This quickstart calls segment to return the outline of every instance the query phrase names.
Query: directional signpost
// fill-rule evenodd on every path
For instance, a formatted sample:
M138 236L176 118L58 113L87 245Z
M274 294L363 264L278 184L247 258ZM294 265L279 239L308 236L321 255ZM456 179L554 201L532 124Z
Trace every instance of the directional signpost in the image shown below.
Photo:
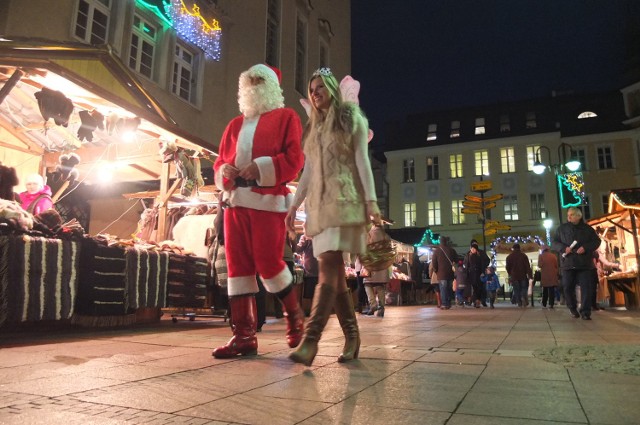
M463 207L460 211L464 214L477 214L482 221L483 247L486 253L486 244L485 235L491 235L497 233L498 230L511 230L510 226L501 224L497 221L493 220L487 220L485 211L497 207L496 201L503 199L503 194L497 194L489 196L483 195L488 191L492 189L492 182L489 180L482 180L482 176L480 181L471 183L471 191L480 193L480 196L464 195Z

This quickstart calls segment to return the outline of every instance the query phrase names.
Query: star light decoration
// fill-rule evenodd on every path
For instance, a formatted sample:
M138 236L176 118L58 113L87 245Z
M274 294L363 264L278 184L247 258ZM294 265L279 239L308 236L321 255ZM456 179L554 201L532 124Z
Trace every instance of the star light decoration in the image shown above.
M558 189L561 200L561 207L565 208L582 205L584 203L585 195L583 190L584 186L584 181L582 173L578 172L570 173L559 175L557 176L558 184Z
M172 0L171 3L165 3L165 7L173 22L173 26L179 36L199 47L204 51L206 57L214 60L219 61L221 57L221 51L220 42L222 30L217 20L213 19L209 22L200 14L200 7L195 2L190 10L183 0Z

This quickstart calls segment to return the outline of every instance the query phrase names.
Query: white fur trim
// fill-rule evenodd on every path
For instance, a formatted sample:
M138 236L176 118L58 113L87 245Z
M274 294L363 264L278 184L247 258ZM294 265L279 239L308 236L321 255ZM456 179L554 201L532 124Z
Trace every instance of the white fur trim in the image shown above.
M257 64L248 69L248 74L254 76L252 75L258 76L264 78L269 78L276 82L279 86L279 82L277 74L272 69L267 66L263 64Z
M258 292L258 287L255 275L249 276L229 277L227 286L228 296L238 296L248 294L253 294Z
M280 292L292 284L293 278L289 269L286 265L283 270L275 276L269 279L262 278L265 289L269 292L274 294Z
M215 173L214 178L214 182L216 186L219 190L224 190L224 183L223 170L226 165L227 167L227 164L223 164Z
M273 163L273 159L270 157L260 157L253 160L256 164L260 172L260 177L257 181L260 186L276 186L276 178L275 167Z
M250 208L264 211L279 212L287 212L289 207L292 204L293 196L290 192L286 197L282 195L265 195L252 191L251 188L237 188L229 192L229 203L233 206Z

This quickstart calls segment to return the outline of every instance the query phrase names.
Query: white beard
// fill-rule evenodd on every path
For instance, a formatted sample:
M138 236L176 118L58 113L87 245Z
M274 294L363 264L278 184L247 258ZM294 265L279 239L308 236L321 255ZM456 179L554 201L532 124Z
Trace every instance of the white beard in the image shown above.
M244 116L249 118L257 116L270 111L284 106L284 100L281 89L276 83L267 82L254 86L249 83L248 80L242 79L240 85L238 96L239 109Z

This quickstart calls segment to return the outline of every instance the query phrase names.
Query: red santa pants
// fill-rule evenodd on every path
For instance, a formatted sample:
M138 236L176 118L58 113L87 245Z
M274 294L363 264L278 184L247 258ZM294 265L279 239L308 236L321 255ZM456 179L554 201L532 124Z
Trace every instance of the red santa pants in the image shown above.
M235 296L258 292L256 273L259 274L267 291L274 293L280 292L292 283L293 279L291 273L283 260L286 229L284 221L286 213L264 211L241 207L226 208L224 215L225 249L228 271L228 296Z

